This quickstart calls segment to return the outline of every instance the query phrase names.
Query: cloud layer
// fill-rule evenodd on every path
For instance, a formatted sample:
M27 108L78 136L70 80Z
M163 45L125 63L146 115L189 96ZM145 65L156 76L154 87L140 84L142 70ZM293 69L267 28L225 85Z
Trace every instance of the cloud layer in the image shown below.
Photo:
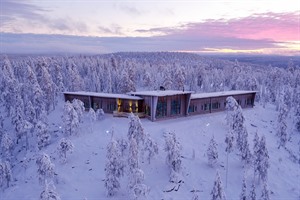
M300 47L300 11L289 13L272 13L254 14L248 17L232 19L208 19L200 22L186 23L177 26L167 27L157 27L146 29L133 29L131 35L124 34L123 30L129 28L114 24L107 26L98 25L94 27L100 35L107 35L107 37L97 37L97 35L90 34L90 27L85 21L76 21L70 18L48 18L46 14L52 11L16 0L2 0L1 3L2 8L0 13L1 21L1 44L0 53L50 53L58 52L85 53L101 53L121 51L181 51L204 52L243 52L258 53L299 54ZM142 11L135 7L124 4L116 4L116 8L129 13L133 16L141 15ZM147 35L147 37L135 37L135 35ZM16 22L20 22L20 26L16 26ZM91 37L84 37L87 35L94 35Z

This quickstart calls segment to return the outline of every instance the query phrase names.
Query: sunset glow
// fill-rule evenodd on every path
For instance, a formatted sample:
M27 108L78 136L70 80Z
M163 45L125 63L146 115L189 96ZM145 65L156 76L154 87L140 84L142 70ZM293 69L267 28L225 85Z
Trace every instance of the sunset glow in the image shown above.
M0 24L1 40L1 53L19 52L17 42L21 43L24 52L33 52L32 43L27 42L35 39L35 45L39 44L37 49L47 52L53 52L55 44L60 43L59 50L74 52L74 48L81 48L83 53L102 53L120 51L187 51L194 52L237 53L277 54L292 55L299 55L300 45L300 2L296 0L284 1L280 0L276 1L265 0L259 1L192 1L174 1L170 0L160 1L78 1L43 1L33 0L29 1L7 0L1 0L1 20ZM46 38L56 37L51 41ZM68 37L68 41L63 40Z

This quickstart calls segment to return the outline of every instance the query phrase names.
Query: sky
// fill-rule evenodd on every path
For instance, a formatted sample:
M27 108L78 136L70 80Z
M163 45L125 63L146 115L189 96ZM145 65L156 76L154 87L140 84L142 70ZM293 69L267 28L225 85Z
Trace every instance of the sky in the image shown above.
M127 51L167 51L224 54L229 53L262 54L293 55L300 55L300 0L294 0L203 0L138 0L132 1L126 0L120 1L112 0L0 0L0 53L90 53L94 54Z

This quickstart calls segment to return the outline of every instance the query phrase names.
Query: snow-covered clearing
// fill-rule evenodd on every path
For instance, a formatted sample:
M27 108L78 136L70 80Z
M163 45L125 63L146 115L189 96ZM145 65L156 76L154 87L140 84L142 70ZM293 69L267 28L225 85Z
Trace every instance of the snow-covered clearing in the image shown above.
M152 122L146 119L141 119L144 128L159 145L159 153L149 165L146 161L140 165L145 174L145 184L151 189L147 199L192 199L193 194L191 191L195 190L200 199L209 199L215 178L217 169L219 170L227 199L238 199L241 192L244 169L240 160L235 151L229 155L228 181L226 189L226 167L225 136L228 129L225 119L225 112L217 113ZM110 130L114 128L114 137L127 139L129 118L115 118L107 113L104 119L91 124L85 112L84 123L80 125L79 134L70 138L74 145L74 152L67 157L67 164L59 163L57 148L59 139L63 137L62 130L58 127L62 126L61 117L63 109L63 102L60 102L58 107L49 115L49 123L52 135L52 144L41 150L48 154L55 165L55 183L56 189L62 200L81 200L86 199L90 200L109 199L129 199L127 185L128 179L126 175L121 178L121 188L115 196L107 198L104 185L106 154L106 147L111 137ZM264 108L258 105L251 109L243 110L249 135L249 140L251 151L253 147L253 137L257 130L259 136L265 135L270 158L270 165L268 179L268 187L270 191L270 199L290 200L300 198L300 169L298 161L292 161L290 153L283 148L278 149L276 133L276 123L278 112L274 111L276 106L268 105ZM38 183L36 160L37 152L30 152L25 155L19 155L18 160L24 163L13 168L14 174L14 180L11 187L1 192L0 199L7 200L32 199L38 199L43 187ZM164 149L165 141L163 135L164 131L174 131L183 148L182 153L183 159L182 182L176 185L169 182L169 170L166 164L166 153ZM213 135L218 144L219 162L217 166L213 168L208 165L206 153L208 143ZM299 151L298 147L299 135L294 135L292 140L287 143L286 148L299 158ZM253 170L250 166L246 171L247 194L249 194L250 188L253 178ZM256 194L259 199L261 192L262 184L256 181Z

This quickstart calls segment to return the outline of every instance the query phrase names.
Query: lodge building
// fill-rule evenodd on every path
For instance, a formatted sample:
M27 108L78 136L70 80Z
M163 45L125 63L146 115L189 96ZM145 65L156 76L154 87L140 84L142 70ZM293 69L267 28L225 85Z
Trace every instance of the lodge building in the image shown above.
M242 108L253 107L256 93L255 91L230 91L206 93L194 93L191 91L165 90L158 90L156 91L149 91L131 92L127 94L114 94L106 93L84 92L64 92L65 101L71 101L74 99L78 99L82 101L86 109L92 108L95 110L102 108L105 113L113 113L114 116L128 116L128 114L132 112L140 117L145 117L152 121L171 118L200 114L210 113L224 111L226 106L226 98L230 96L234 97Z

